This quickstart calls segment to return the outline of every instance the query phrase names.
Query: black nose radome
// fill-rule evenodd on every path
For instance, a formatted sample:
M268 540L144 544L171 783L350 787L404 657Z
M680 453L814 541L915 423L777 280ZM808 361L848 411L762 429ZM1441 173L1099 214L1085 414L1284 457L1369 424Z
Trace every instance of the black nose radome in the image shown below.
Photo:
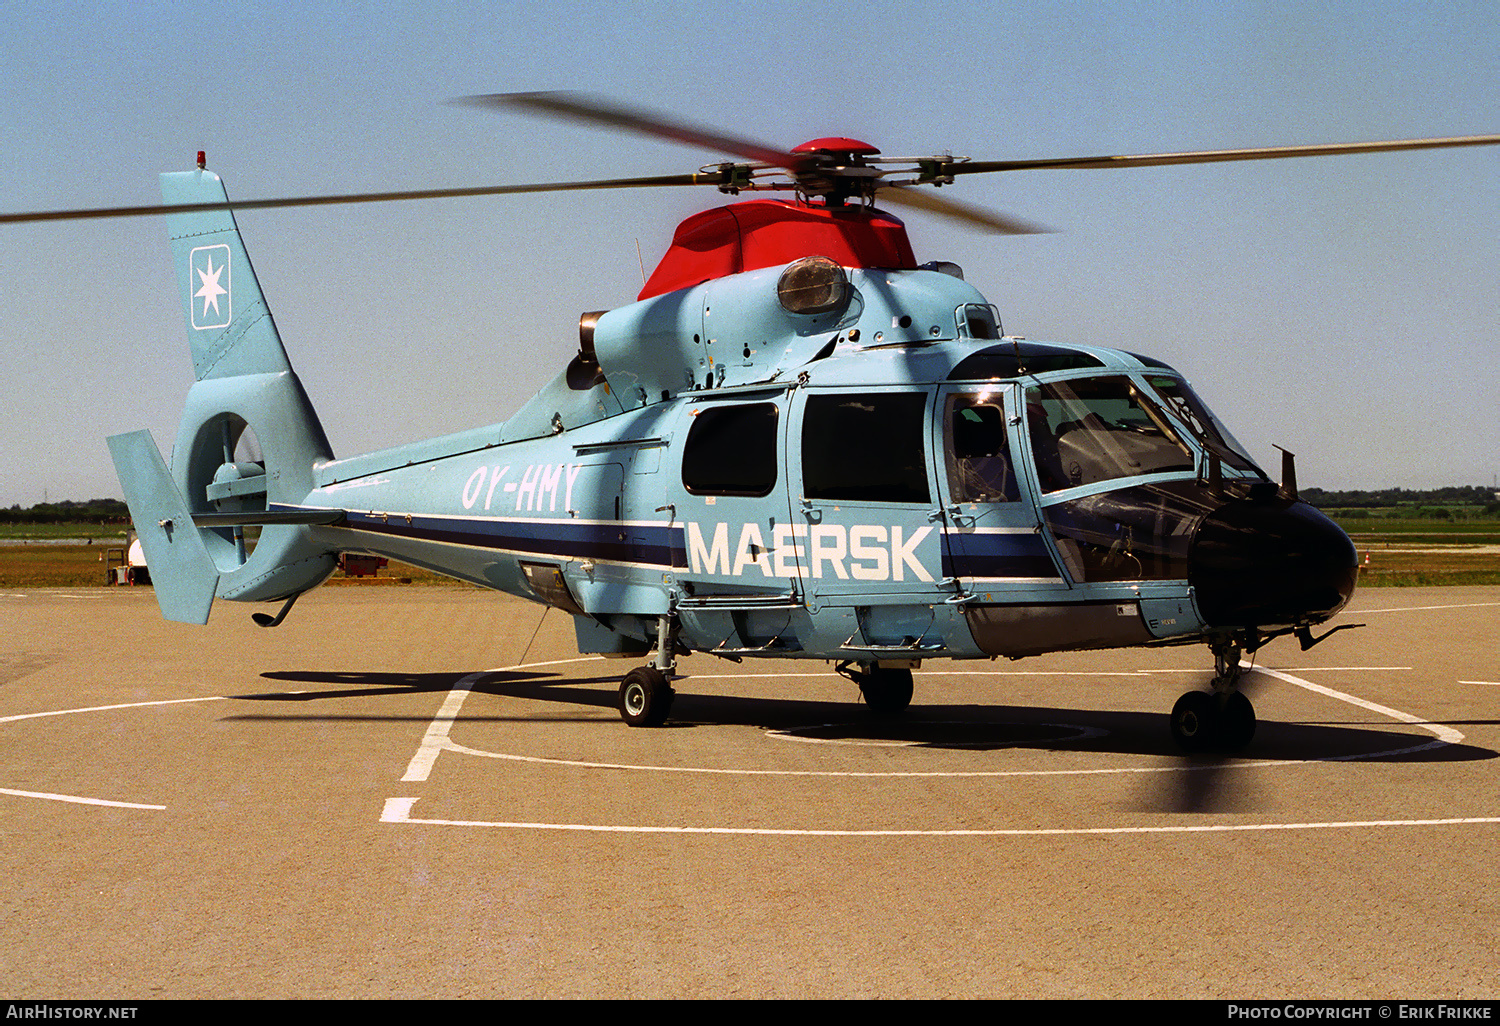
M1358 569L1355 547L1343 530L1308 503L1238 501L1223 506L1201 522L1190 547L1189 579L1195 590L1200 613L1209 626L1278 629L1322 622L1343 608L1353 594Z

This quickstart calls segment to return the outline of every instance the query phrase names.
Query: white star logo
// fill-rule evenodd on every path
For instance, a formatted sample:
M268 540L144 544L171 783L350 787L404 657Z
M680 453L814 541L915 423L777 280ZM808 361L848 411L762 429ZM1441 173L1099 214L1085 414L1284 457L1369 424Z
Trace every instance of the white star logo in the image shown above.
M221 244L195 248L189 254L189 276L191 327L196 330L225 328L233 317L232 277L232 263L230 246ZM198 287L194 291L192 281L196 278Z
M218 284L224 268L222 264L218 270L214 270L212 255L207 262L206 270L194 268L201 280L201 288L193 295L204 300L203 315L206 321L210 305L216 316L220 314L218 300L220 295L227 295L227 291Z

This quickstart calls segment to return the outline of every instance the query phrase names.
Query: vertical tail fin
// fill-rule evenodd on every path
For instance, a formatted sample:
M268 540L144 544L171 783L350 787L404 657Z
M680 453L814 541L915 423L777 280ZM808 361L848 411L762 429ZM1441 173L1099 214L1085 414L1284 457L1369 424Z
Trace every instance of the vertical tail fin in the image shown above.
M248 374L290 372L291 366L240 237L232 211L227 207L168 215L168 227L196 377L199 381ZM161 193L166 204L228 204L227 194L220 177L206 170L161 174Z
M169 215L169 232L196 380L187 396L168 478L154 444L143 431L110 439L125 496L142 535L158 533L157 547L169 564L167 589L157 591L166 617L204 623L214 596L249 601L284 599L322 582L334 568L336 553L314 539L307 525L265 526L252 552L239 527L198 528L191 520L197 514L232 512L248 514L300 504L314 487L313 469L333 455L311 403L291 366L244 247L220 178L202 169L161 175L162 197L167 204L215 204L214 208ZM251 432L265 455L263 461L236 457L235 451L244 433ZM154 580L162 580L150 551ZM191 542L179 536L182 531L196 535Z

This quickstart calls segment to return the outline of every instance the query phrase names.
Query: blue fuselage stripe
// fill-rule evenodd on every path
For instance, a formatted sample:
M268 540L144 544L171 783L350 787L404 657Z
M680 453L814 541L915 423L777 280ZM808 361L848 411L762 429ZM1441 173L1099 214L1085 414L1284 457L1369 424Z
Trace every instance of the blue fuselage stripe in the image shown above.
M956 532L945 536L942 555L942 572L944 577L1001 579L1006 578L1045 579L1058 578L1058 572L1042 537L1034 533L965 534Z
M684 526L627 522L484 518L372 513L349 511L342 527L356 531L408 539L568 560L590 560L687 570L688 566ZM987 532L945 534L941 547L942 575L946 577L997 579L1051 579L1059 576L1045 540L1035 533Z
M604 522L587 522L486 519L459 519L412 514L409 523L406 515L349 512L346 525L350 529L397 537L566 559L581 559L680 568L687 568L685 533L681 526Z

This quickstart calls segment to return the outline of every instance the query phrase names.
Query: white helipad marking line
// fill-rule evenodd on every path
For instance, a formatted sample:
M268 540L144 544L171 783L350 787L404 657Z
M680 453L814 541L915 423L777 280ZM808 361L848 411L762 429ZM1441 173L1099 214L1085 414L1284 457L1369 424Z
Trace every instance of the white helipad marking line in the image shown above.
M1305 667L1283 667L1281 672L1292 673L1326 671L1357 672L1372 671L1410 671L1414 668L1408 666L1309 666ZM1253 669L1253 665L1246 667Z
M801 736L797 732L853 725L841 723L831 723L781 730L767 730L766 736L776 739L814 745L828 745L858 747L912 747L924 745L929 742L913 740L886 740L851 738L824 738ZM1070 724L1045 723L1038 725L1075 733L1040 738L1031 737L1011 742L975 742L998 748L1045 742L1074 742L1105 737L1109 732L1101 728ZM1005 726L1014 725L1005 721L922 720L920 725ZM953 747L969 747L973 743L949 742Z
M1442 724L1434 723L1412 715L1300 679L1283 672L1255 666L1255 671L1268 675L1313 692L1324 695L1423 729L1434 735L1442 744L1460 744L1466 738L1461 732ZM1430 744L1420 747L1424 749L1434 746Z
M1209 764L1144 767L1116 767L1089 769L964 771L950 770L922 771L839 771L718 768L637 764L622 764L518 755L472 749L450 742L446 749L462 754L499 760L587 769L734 776L765 776L855 778L917 778L932 777L955 778L979 778L1077 776L1128 774L1175 773L1225 769L1222 765ZM1286 766L1305 764L1322 760L1281 760L1271 761L1238 762L1227 768ZM1410 748L1359 757L1366 758L1390 754L1405 754Z
M1099 671L1043 671L953 670L923 670L915 671L918 676L1003 676L1082 677L1141 677L1164 674L1202 674L1202 669L1148 669L1142 670ZM721 674L679 673L675 679L712 680L782 679L801 673Z
M1464 684L1490 686L1500 686L1500 681L1479 681L1475 680L1469 681L1462 680L1457 683Z
M1059 828L936 829L823 829L600 825L412 818L411 811L418 797L394 797L386 799L380 822L424 825L608 833L789 836L830 837L879 837L902 836L944 837L1045 836L1250 832L1293 830L1500 824L1500 817L1480 817L1437 819L1340 821L1293 823L1219 824Z
M1163 766L1109 767L1085 769L957 771L953 770L909 770L855 771L719 768L616 763L531 756L474 749L452 741L448 731L468 690L458 691L494 670L469 675L455 684L456 702L451 694L408 769L403 782L425 781L438 752L443 750L483 758L586 769L730 776L858 778L982 778L1084 776L1199 772L1210 770L1288 767L1322 762L1349 761L1411 754L1463 740L1463 734L1445 727L1457 741L1450 740L1418 718L1370 704L1286 674L1245 665L1247 670L1267 673L1326 696L1339 698L1417 725L1439 736L1439 740L1419 745L1367 753L1300 760L1269 760L1241 761L1230 764L1175 764Z
M489 671L468 674L457 682L449 692L442 706L430 724L402 779L403 782L418 782L427 780L438 755L445 749L451 750L453 746L448 736L451 726L473 684L486 675Z
M149 701L38 712L0 717L0 724L78 713L97 712L133 708L227 700L225 695L201 698ZM100 806L157 810L165 810L166 806L115 801L67 795L0 788L0 793L13 796Z
M1441 610L1454 609L1491 607L1500 606L1500 602L1481 602L1475 603L1450 604L1416 607L1400 607L1364 609L1357 611L1357 615L1367 615L1378 613ZM1349 615L1356 615L1350 611Z
M1185 674L1202 675L1206 672L1200 668L1162 668L1150 669L1103 671L993 670L969 670L927 669L914 671L917 676L950 677L964 676L1007 677L1141 677ZM711 680L784 679L795 674L780 673L746 674L713 674L679 673L676 680ZM1312 666L1287 668L1288 672L1328 670L1333 671L1410 671L1411 666Z
M0 717L0 724L38 718L66 715L76 713L98 712L132 708L217 701L227 700L226 696L210 696L212 697L150 701L46 711Z
M160 805L124 802L52 793L34 792L4 788L0 788L0 794L23 797L90 805L110 807L153 810L165 810L166 806Z
M449 732L465 700L477 682L492 674L516 670L598 660L588 657L581 658L523 664L475 672L463 677L453 685L442 706L430 724L402 779L403 782L419 782L427 780L438 755L444 750L469 752L451 741Z
M608 833L795 836L923 836L946 837L973 836L1043 836L1245 832L1289 830L1500 824L1500 817L1203 825L965 829L819 829L571 824L519 821L420 819L410 816L417 797L393 797L386 799L380 822L424 825ZM595 763L484 752L455 744L447 735L462 700L461 696L453 706L453 714L431 725L427 737L435 739L431 758L426 760L420 779L425 780L437 752L444 749L488 758L589 768L737 775L863 777L868 776L909 777L935 776L954 777L1084 775L1123 773L1188 772L1225 766L1122 767L1090 770L914 772L877 773L863 772L719 769ZM1266 674L1324 696L1343 701L1421 728L1435 735L1437 740L1421 745L1381 752L1303 760L1239 762L1229 768L1300 765L1407 754L1463 741L1464 735L1451 728L1312 683L1283 672L1247 665L1245 669ZM486 674L501 670L469 675L455 684L454 692L466 696L473 683ZM427 738L411 764L414 769L426 750ZM587 661L582 659L532 665Z

